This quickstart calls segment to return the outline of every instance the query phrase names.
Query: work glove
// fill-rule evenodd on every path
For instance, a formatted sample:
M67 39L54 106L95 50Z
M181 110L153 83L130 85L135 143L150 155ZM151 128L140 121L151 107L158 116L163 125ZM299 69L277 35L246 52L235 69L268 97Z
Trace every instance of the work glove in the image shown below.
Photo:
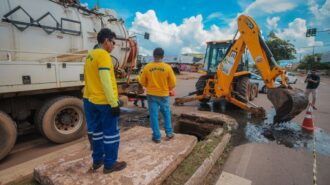
M120 107L118 106L114 107L111 107L111 112L112 116L117 117L121 116L120 115Z

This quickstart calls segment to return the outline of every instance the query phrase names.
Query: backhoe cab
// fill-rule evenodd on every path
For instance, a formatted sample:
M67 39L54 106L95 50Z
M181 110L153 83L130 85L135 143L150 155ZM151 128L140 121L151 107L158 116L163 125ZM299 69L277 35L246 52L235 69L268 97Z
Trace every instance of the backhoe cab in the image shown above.
M248 50L268 89L267 97L272 103L276 111L276 115L273 122L282 122L289 121L306 108L308 104L308 100L301 89L294 89L289 86L286 81L286 72L284 68L278 66L273 56L268 47L263 40L260 33L260 29L253 19L242 14L238 19L238 31L240 35L237 39L234 37L233 41L228 41L208 42L207 47L204 64L204 68L208 74L201 77L196 84L196 96L188 98L176 98L175 104L178 105L195 100L206 102L211 99L216 100L224 99L229 102L243 109L251 112L257 115L265 115L264 109L248 101L250 84L249 77L249 73L247 70L248 62L245 54ZM275 79L281 75L281 87L275 88Z

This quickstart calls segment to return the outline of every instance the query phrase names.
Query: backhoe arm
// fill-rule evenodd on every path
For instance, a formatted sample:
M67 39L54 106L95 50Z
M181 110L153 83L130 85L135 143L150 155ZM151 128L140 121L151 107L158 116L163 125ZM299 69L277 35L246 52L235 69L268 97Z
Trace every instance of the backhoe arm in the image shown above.
M245 15L241 15L238 19L238 30L240 34L239 38L233 44L223 61L219 64L217 72L217 88L215 90L217 96L228 96L231 92L230 88L239 63L241 62L242 56L246 47L248 48L257 67L264 81L267 88L275 88L275 80L280 74L282 81L282 87L287 87L288 86L286 82L285 69L277 65L277 64L269 49L262 39L260 35L260 30L258 26L253 19ZM273 67L274 66L271 70L271 63Z
M260 29L253 19L245 15L241 15L238 19L238 29L240 34L240 38L242 38L252 57L260 73L260 74L264 81L267 88L275 88L275 79L281 74L281 83L283 87L287 87L286 76L286 70L277 64L270 50L262 38L261 35Z
M245 48L248 49L266 86L269 90L267 96L274 106L276 110L276 115L274 118L274 122L282 122L290 120L306 108L308 104L308 100L302 90L289 87L286 81L286 70L280 66L278 66L271 52L261 36L260 29L253 19L244 15L240 15L238 18L238 31L240 35L238 39L233 44L229 49L223 61L218 66L218 70L217 70L215 91L216 97L224 97L232 103L250 112L259 113L262 109L261 107L249 106L249 102L245 103L232 96L238 92L234 92L232 84L235 76L241 72L236 72L238 66L242 59ZM278 76L281 76L281 88L275 88L275 81ZM208 93L204 89L204 94Z

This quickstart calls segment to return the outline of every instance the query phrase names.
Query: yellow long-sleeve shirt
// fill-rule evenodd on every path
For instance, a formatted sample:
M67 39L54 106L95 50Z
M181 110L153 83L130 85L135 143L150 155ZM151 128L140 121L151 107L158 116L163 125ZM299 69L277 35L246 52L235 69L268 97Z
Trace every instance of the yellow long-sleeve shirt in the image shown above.
M161 96L169 96L169 91L175 87L176 85L176 78L171 66L163 62L154 62L147 64L143 69L140 75L139 80L142 86L143 86L147 89L147 93L148 95Z
M83 97L89 99L92 103L97 104L109 104L113 107L118 106L118 93L116 79L115 77L113 64L108 52L103 49L98 48L91 51L86 58L86 61L84 67L84 74L85 84L84 93Z

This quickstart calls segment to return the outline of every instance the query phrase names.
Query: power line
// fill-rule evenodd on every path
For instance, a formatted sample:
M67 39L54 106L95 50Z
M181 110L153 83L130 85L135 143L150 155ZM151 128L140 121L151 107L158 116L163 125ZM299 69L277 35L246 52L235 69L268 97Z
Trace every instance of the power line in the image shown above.
M318 46L312 46L300 47L296 49L310 48L324 47L330 46L330 44L324 44L326 45Z

